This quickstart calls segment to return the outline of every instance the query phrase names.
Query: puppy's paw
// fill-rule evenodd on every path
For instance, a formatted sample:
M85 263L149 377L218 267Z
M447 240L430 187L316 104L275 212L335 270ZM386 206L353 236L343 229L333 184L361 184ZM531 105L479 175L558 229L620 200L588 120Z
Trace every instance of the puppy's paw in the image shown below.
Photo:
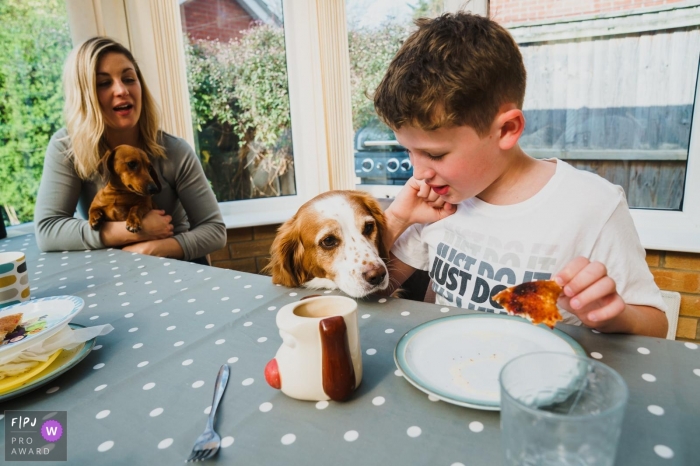
M89 215L89 223L92 229L97 231L98 230L99 230L104 220L104 214L101 210L97 212L91 212Z
M140 219L136 218L131 218L131 217L127 219L126 224L126 228L129 232L133 233L137 233L140 232L142 228Z

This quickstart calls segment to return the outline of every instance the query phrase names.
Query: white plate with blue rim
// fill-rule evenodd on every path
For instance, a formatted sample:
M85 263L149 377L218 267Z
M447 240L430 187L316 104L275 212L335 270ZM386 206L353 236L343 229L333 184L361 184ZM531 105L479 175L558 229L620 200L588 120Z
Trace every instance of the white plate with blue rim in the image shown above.
M11 314L22 313L22 318L16 330L6 335L0 345L0 357L5 357L18 352L55 334L69 323L84 307L84 300L75 296L56 296L34 299L0 309L0 318Z
M500 410L500 397L499 374L503 366L515 357L532 352L550 351L585 356L585 351L574 339L557 329L552 330L543 325L535 325L520 317L487 313L448 316L426 322L412 329L402 336L394 351L395 363L407 381L420 390L441 400L456 405L484 410Z

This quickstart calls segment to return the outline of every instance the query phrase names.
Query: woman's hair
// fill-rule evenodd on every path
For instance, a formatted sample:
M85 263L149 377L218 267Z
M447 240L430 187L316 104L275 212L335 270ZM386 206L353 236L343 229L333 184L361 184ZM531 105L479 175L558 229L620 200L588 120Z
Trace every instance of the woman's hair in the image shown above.
M64 117L71 144L68 155L72 157L76 171L82 180L89 179L98 169L101 156L108 148L102 136L105 130L105 125L97 94L96 77L97 67L100 59L109 53L118 53L124 55L134 66L142 91L141 113L138 123L140 135L147 153L156 157L165 157L164 148L159 144L160 134L160 119L158 107L147 87L140 70L131 52L119 43L107 37L92 37L73 49L64 65L63 82L65 98Z
M508 31L490 19L462 12L446 14L433 19L422 18L416 21L418 28L404 43L393 59L374 96L375 109L382 120L393 129L398 129L405 125L431 130L442 127L468 125L482 135L487 133L502 104L511 103L522 109L525 92L526 73L519 47Z

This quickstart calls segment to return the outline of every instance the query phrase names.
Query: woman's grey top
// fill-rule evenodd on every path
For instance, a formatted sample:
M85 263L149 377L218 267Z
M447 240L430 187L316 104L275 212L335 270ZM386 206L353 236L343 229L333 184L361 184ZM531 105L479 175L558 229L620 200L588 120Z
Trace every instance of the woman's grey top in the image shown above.
M185 261L200 257L226 246L226 229L215 196L210 187L200 163L190 145L182 139L163 132L161 143L164 147L167 158L155 158L150 160L162 183L162 191L152 197L156 206L172 216L175 238L183 249ZM99 232L92 230L87 221L89 208L96 194L105 184L97 174L87 181L79 177L67 152L71 142L64 127L54 134L48 145L35 210L35 222L37 243L43 251L54 251L104 248ZM74 218L75 208L82 218Z

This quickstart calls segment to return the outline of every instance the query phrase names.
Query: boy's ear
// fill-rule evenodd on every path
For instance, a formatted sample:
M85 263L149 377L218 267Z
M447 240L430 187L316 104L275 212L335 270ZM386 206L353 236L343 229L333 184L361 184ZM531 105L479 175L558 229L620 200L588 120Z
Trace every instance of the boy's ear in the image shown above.
M510 105L502 107L501 111L497 114L495 123L499 133L499 146L501 150L508 150L516 145L525 128L525 119L522 111L514 106Z

